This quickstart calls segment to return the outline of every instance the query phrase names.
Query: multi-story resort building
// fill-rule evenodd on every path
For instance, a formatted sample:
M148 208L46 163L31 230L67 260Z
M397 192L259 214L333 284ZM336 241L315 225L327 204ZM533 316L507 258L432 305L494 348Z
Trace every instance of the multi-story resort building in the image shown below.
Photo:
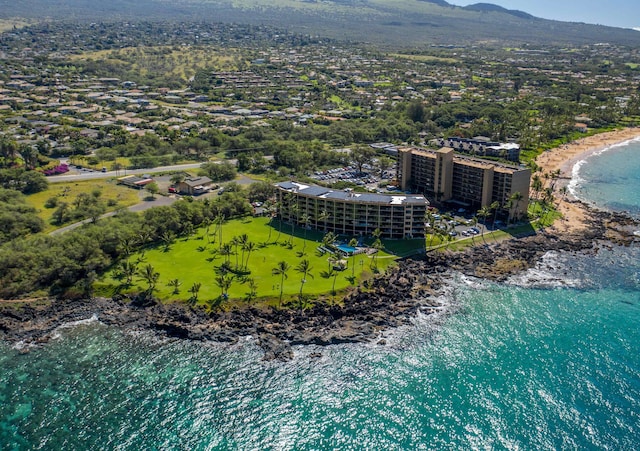
M407 147L399 149L400 160L398 166L398 177L403 191L421 193L437 202L450 202L467 208L478 209L496 202L504 209L510 199L515 198L508 208L511 216L520 217L527 210L531 169L458 155L454 155L453 148L443 148L436 150Z
M359 193L348 190L342 191L294 182L276 183L279 206L279 218L284 221L293 222L298 226L333 232L339 235L358 236L371 236L376 229L380 229L382 238L398 239L423 237L425 233L425 216L429 203L423 195L390 195L367 193Z
M448 147L462 153L474 156L486 156L503 158L514 162L518 162L520 157L520 146L515 143L506 143L492 142L489 138L483 137L478 137L470 139L456 137L444 138L430 140L430 144L440 147Z

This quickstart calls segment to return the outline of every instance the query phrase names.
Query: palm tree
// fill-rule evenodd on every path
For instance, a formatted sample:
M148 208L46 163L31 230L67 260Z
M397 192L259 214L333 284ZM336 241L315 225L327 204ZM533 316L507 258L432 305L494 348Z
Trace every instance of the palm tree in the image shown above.
M220 248L218 251L218 254L221 255L225 256L225 263L229 264L229 256L230 256L232 252L230 243L224 243Z
M497 201L495 201L490 204L490 208L493 212L493 219L492 238L493 236L494 238L493 233L495 229L495 225L498 211L500 208L500 203Z
M214 220L214 222L217 226L218 237L219 241L219 247L221 248L223 244L222 237L223 237L222 232L222 226L225 220L225 216L222 214L218 214Z
M304 259L295 267L295 271L302 274L300 289L299 294L299 306L301 310L302 308L303 292L303 288L306 281L307 276L314 277L311 273L312 268L308 259Z
M293 243L293 239L295 231L295 227L297 219L297 213L299 212L299 208L297 204L295 205L291 205L290 208L291 233L291 236L289 240L290 245L294 244Z
M189 291L192 295L191 300L192 298L193 304L197 303L198 298L198 294L200 290L201 286L201 283L197 282L195 282L189 289Z
M229 243L228 243L231 248L231 246L235 247L235 251L233 251L229 252L235 255L236 262L235 267L237 271L238 267L238 253L237 248L238 250L239 241L237 236L233 236Z
M240 261L242 267L244 263L244 254L246 245L248 241L248 236L246 233L237 237L236 250L236 261L237 259L237 250L238 246L239 246L242 252L241 258ZM238 268L238 263L236 263L236 268Z
M328 279L333 277L332 291L332 295L335 295L335 284L337 276L340 273L332 266L330 266L329 269L320 273L321 277Z
M276 205L274 204L270 201L268 201L265 206L265 208L269 217L268 225L269 227L269 233L268 237L266 241L267 245L270 242L271 236L273 229L272 225L272 221L274 217L276 209Z
M328 232L322 237L322 242L324 246L329 248L333 247L334 244L337 239L337 235L333 232Z
M478 223L478 219L477 216L474 215L471 219L471 223L470 225L475 228L476 227ZM473 232L471 235L472 240L472 244L475 245L474 241L475 239L475 235Z
M371 267L375 272L377 269L377 254L378 254L380 250L382 250L384 246L383 247L382 241L378 238L377 237L371 246L377 251L373 254L373 256L371 266Z
M514 212L514 218L517 219L520 217L519 210L519 204L523 197L523 196L520 192L516 192L511 195L509 199L512 203L512 205Z
M247 252L247 256L246 261L244 264L244 267L245 271L248 267L248 264L251 253L253 251L256 249L256 245L253 241L249 241L244 244L243 245L243 252Z
M207 244L210 244L210 239L209 234L211 222L210 218L206 217L205 217L202 222L203 227L204 225L205 230L204 235L206 236L207 240Z
M281 275L280 290L279 304L281 307L282 303L283 289L283 284L284 280L288 277L287 273L290 269L290 265L285 261L279 261L276 267L272 269L272 275Z
M486 218L490 216L491 212L489 207L487 206L483 206L479 211L478 209L477 215L481 217L483 219L482 223L483 229L484 229L482 233L483 241L485 241L484 233L486 230Z
M231 285L233 280L233 276L229 274L221 274L215 278L215 282L217 286L221 289L221 298L225 298L228 297L228 291Z
M120 251L123 256L128 257L132 254L134 244L132 239L129 237L123 237L125 238L121 238L119 243L120 245Z
M302 215L301 220L300 220L303 225L304 229L304 239L302 251L302 255L304 255L306 247L307 230L311 220L310 219L309 215L305 213L305 214Z
M355 259L356 253L354 252L356 251L352 252L352 277L355 277ZM349 246L355 249L356 248L358 244L358 240L356 238L352 238L349 242Z
M147 293L151 294L153 290L154 290L160 275L158 272L156 272L151 264L147 264L142 271L138 273L141 279L147 282L148 286Z
M535 197L537 201L539 198L539 194L543 187L543 183L540 177L536 174L535 173L532 177L531 182L531 186L536 195Z
M120 263L119 268L119 274L126 279L125 280L126 285L131 285L132 279L136 274L138 270L137 264L127 260L125 260Z
M164 249L166 253L175 239L175 234L171 231L166 231L161 235L161 239L164 244L165 248Z
M326 222L329 218L330 217L329 213L325 210L322 210L318 216L317 221L323 223L323 230L327 231L326 230Z
M167 285L168 286L173 288L173 290L172 294L178 294L179 292L179 288L182 283L176 278L177 279L173 279L168 282Z
M250 277L247 281L249 289L249 292L245 293L245 300L247 303L251 303L257 296L257 285L254 279Z

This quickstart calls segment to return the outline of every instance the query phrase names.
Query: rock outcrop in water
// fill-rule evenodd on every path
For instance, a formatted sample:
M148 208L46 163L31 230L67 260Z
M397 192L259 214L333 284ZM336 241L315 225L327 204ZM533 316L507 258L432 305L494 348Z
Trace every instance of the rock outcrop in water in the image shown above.
M596 243L610 242L620 245L631 245L640 238L632 233L638 229L638 223L625 215L591 211L592 222L588 230L578 235L560 235L542 232L485 246L478 237L478 245L463 252L431 252L419 259L402 259L397 267L375 278L364 287L356 289L338 305L320 301L308 310L260 308L251 307L210 313L200 308L190 308L180 304L162 304L144 298L130 299L125 298L78 300L52 300L0 305L0 338L10 343L25 342L36 344L48 341L57 327L96 316L100 322L127 330L148 330L165 337L203 341L234 342L240 337L250 335L256 338L265 351L265 359L287 359L292 357L292 344L329 344L370 341L379 337L381 331L408 324L419 310L428 313L438 306L436 295L447 281L452 271L490 280L501 281L534 265L547 251L580 252L596 249Z

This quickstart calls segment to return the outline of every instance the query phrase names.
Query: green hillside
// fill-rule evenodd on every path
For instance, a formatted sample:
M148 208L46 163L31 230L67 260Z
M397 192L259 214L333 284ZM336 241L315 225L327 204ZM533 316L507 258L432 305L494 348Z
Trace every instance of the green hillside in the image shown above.
M611 27L553 21L536 18L520 11L512 11L486 3L460 7L450 5L442 0L239 0L138 0L134 2L123 0L100 1L96 0L34 0L27 2L0 0L0 18L107 21L124 20L133 22L143 20L207 21L264 24L286 28L291 31L354 41L401 47L420 47L431 45L489 43L577 45L598 42L632 45L640 45L640 32Z

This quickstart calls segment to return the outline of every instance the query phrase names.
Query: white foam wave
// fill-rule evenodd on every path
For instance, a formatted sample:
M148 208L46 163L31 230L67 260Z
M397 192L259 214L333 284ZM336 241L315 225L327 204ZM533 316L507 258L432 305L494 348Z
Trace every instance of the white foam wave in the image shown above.
M599 156L605 153L618 148L628 146L634 143L640 143L640 137L636 137L619 143L612 144L596 150L589 154L587 157L576 162L572 168L571 175L571 179L567 186L567 190L573 197L577 197L578 188L586 181L580 176L580 172L583 166L587 163L589 159L595 156Z
M559 254L552 251L545 254L535 267L528 270L522 273L511 276L506 282L507 284L526 288L580 288L584 283L579 279L570 276L563 263L558 258Z
M74 328L82 325L86 325L94 323L100 323L97 314L93 314L90 318L65 323L57 327L53 330L52 335L52 339L57 339L61 337L61 332L62 330Z

